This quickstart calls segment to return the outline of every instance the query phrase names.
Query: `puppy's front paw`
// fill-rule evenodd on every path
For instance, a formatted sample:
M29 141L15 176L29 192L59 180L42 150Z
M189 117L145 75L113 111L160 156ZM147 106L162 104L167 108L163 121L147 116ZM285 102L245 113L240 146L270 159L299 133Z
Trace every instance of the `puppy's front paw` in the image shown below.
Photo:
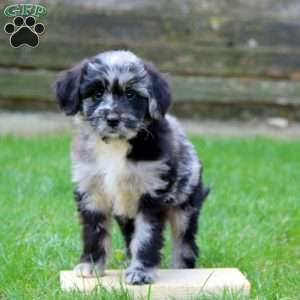
M81 263L76 266L73 270L78 277L95 277L102 276L104 272L104 268L96 264L85 262L86 263Z
M128 284L133 284L133 285L137 284L137 285L153 283L155 279L155 274L153 270L148 270L140 268L130 268L126 270L125 275L125 279Z

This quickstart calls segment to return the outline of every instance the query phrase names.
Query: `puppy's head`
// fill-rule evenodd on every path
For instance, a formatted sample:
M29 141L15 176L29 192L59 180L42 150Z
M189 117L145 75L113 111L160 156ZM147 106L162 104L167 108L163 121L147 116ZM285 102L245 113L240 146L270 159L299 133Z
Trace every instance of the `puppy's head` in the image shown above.
M148 124L152 121L162 119L170 106L171 98L169 87L167 82L152 64L145 62L129 51L108 51L100 54L90 59L85 60L73 68L62 73L55 84L55 92L60 105L67 115L73 115L80 113L85 121L103 138L124 138L129 139L133 137Z

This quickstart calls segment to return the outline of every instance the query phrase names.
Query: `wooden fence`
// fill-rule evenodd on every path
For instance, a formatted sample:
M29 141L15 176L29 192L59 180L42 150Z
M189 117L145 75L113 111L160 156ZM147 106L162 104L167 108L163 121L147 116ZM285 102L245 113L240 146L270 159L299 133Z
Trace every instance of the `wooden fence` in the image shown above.
M160 70L169 73L174 96L173 112L182 117L218 117L222 118L264 116L281 116L300 121L300 2L296 0L251 0L229 0L225 1L211 0L166 0L148 1L122 0L84 1L50 0L41 2L47 9L47 15L38 20L46 25L46 32L40 37L40 45L36 48L22 47L15 49L9 45L9 37L3 30L0 36L0 109L27 110L58 110L50 88L58 71L71 66L85 57L91 56L108 49L129 49L141 56L154 62ZM1 12L11 2L4 0L0 5ZM2 16L1 27L12 19Z

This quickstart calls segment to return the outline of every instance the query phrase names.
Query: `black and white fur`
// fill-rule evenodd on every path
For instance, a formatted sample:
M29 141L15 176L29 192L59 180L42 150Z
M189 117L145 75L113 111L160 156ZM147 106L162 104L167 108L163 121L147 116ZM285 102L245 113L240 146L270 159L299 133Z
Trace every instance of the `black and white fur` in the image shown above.
M166 114L171 102L171 93L166 79L149 63L144 61L129 51L109 51L83 61L73 68L61 74L55 85L56 95L60 105L67 115L75 115L75 129L72 150L72 170L73 180L76 185L75 197L82 224L83 234L83 253L75 271L84 276L103 273L110 249L110 229L112 216L116 219L124 236L131 263L125 274L126 281L131 284L140 284L153 282L155 278L155 269L160 263L160 251L163 245L163 231L167 221L171 223L173 244L172 268L194 268L198 252L196 240L198 216L203 201L209 190L203 187L201 179L201 166L192 145L185 136L175 118Z

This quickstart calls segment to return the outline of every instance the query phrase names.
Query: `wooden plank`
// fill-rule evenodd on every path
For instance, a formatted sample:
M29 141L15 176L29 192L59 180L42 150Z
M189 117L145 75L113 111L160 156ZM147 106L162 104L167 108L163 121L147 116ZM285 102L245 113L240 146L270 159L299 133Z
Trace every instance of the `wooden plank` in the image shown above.
M27 71L15 69L0 69L0 98L5 99L29 100L34 101L44 101L53 102L53 95L51 87L53 83L57 73L43 70L35 71Z
M4 34L0 35L0 66L14 66L28 68L37 68L62 69L87 56L91 56L105 50L117 48L126 48L131 49L147 59L153 60L162 70L185 74L220 76L258 76L289 78L300 78L300 19L270 16L266 18L259 18L257 14L250 13L245 15L241 14L238 17L230 13L222 15L223 5L214 3L216 13L204 14L199 10L195 9L185 14L178 14L170 15L163 10L161 14L156 14L152 11L142 11L133 9L123 10L112 10L90 6L85 7L70 5L47 5L48 15L40 20L47 25L46 33L41 37L41 42L38 48L34 49L23 47L16 49L11 48L8 41L8 35ZM1 17L0 23L1 27L10 19ZM290 9L294 4L290 2L282 6ZM255 7L244 3L245 11L247 6ZM265 8L271 6L264 2ZM256 6L262 7L257 1Z
M216 101L220 103L233 102L255 103L258 102L262 104L295 105L300 105L300 82L296 81L290 81L282 80L278 81L232 78L209 77L171 76L170 81L175 101L181 102L186 101L201 101L214 102Z
M59 45L43 40L37 49L30 49L26 47L18 49L12 49L8 44L8 42L0 43L0 66L5 67L36 68L42 68L58 70L66 68L85 58L110 49L130 49L142 57L155 63L161 70L178 74L220 76L264 77L279 78L300 78L300 51L284 49L277 50L271 49L247 49L243 48L237 49L206 47L184 47L158 44L154 43L141 45L142 44L130 44L121 42L110 44L100 43L76 45L72 45L61 43Z
M250 116L279 116L294 120L300 120L300 82L280 80L279 81L230 78L217 78L170 76L170 80L173 96L174 103L172 109L175 114L181 117L211 117L224 118ZM58 110L51 87L56 77L56 72L42 70L36 71L32 70L0 69L0 108L12 110Z
M274 80L262 80L231 78L209 77L181 76L173 76L169 75L169 79L173 95L174 101L179 102L192 101L221 102L249 102L272 103L280 105L300 105L300 81ZM42 70L37 70L0 69L0 98L5 99L13 99L42 100L50 102L54 100L51 87L57 75L57 72Z
M79 291L88 292L100 287L101 294L101 287L109 290L121 288L127 290L137 299L141 297L146 297L150 294L151 300L164 300L172 297L172 299L186 299L205 294L221 294L225 291L228 291L245 295L249 295L250 291L250 283L242 273L238 269L232 268L217 268L215 269L178 269L174 270L170 269L159 270L157 273L157 279L153 285L143 285L139 286L127 285L123 280L123 272L115 270L107 270L103 277L95 278L88 278L78 277L71 271L60 271L60 278L61 288L66 291L79 290Z
M37 110L40 111L58 111L58 106L54 99L52 89L51 87L56 77L56 73L43 70L35 71L34 72L15 69L10 69L6 70L0 69L0 109L16 111L14 110L29 111Z
M244 7L244 13L237 15L230 12L220 14L219 10L222 10L222 4L216 7L216 12L205 13L201 10L192 9L185 14L179 13L168 14L168 9L159 13L149 10L142 11L134 8L127 10L118 10L116 5L110 9L104 7L64 5L47 5L47 16L39 19L47 25L47 29L44 39L58 43L62 42L71 44L75 42L80 44L98 41L113 42L121 41L146 43L152 40L165 44L174 43L181 45L232 47L246 47L254 41L256 46L261 47L271 46L278 47L297 48L300 44L300 23L299 18L275 17L259 17L257 13L249 12ZM10 18L3 18L0 22L2 26ZM7 37L4 33L0 38L4 42ZM174 9L172 5L168 3L167 8Z

